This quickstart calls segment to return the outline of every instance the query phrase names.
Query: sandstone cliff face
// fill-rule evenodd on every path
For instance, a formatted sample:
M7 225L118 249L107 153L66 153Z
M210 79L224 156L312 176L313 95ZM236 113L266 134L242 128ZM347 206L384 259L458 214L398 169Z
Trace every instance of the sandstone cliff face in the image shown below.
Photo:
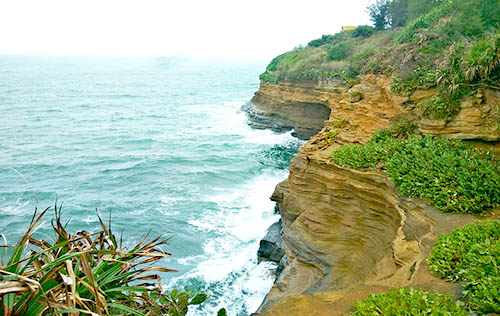
M264 85L255 95L247 106L248 113L250 118L249 122L252 127L270 129L280 132L294 129L296 137L303 140L308 139L323 128L323 122L329 118L331 109L327 106L328 94L305 83L303 85L307 87L282 85Z
M435 91L416 92L411 98L397 96L391 92L389 77L370 75L362 78L361 83L350 89L334 83L262 85L256 96L255 108L265 115L283 116L292 115L288 120L295 121L297 113L289 109L295 104L322 104L331 110L322 130L303 145L292 162L288 179L278 185L272 197L278 204L283 222L283 247L288 262L258 312L264 315L345 315L352 310L354 303L370 293L384 292L391 287L417 287L450 295L460 290L459 286L437 279L428 271L425 260L438 236L479 219L469 215L443 214L422 201L400 196L389 179L380 171L347 169L333 165L328 157L332 150L345 143L365 143L375 130L388 127L390 118L399 113L410 112L418 100L432 95ZM419 131L427 134L442 135L464 139L500 140L500 131L497 121L490 120L492 111L498 111L499 95L488 90L462 102L462 110L457 117L448 122L418 119ZM280 113L280 104L287 104L285 112ZM498 218L498 211L493 211L491 217Z
M360 127L354 135L353 142L362 142L371 136L373 131L387 126L389 119L397 113L412 111L418 101L435 94L437 90L418 91L409 97L398 96L392 92L390 86L391 80L387 76L367 75L361 78L361 83L349 89L336 81L328 82L307 82L271 84L262 84L259 90L255 94L247 108L249 113L249 124L257 128L267 128L279 131L284 131L294 128L301 139L308 139L323 128L325 120L333 120L347 119L351 124ZM418 122L419 130L423 133L433 135L443 135L460 139L478 139L488 141L500 141L500 135L499 123L500 117L500 91L484 90L462 102L460 113L450 121L420 118Z

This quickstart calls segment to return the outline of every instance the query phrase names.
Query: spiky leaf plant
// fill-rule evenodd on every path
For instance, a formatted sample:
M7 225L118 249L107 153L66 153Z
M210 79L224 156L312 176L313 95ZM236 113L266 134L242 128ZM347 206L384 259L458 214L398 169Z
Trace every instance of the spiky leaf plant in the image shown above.
M48 208L38 214L36 210L26 233L12 250L8 262L0 267L0 298L2 305L0 316L21 315L33 316L62 314L71 316L82 315L186 315L188 305L197 305L206 300L208 296L201 294L194 296L192 292L180 292L176 290L164 294L158 272L170 272L175 270L156 266L159 261L170 254L160 248L169 242L163 235L153 238L143 237L130 249L123 248L121 238L118 242L111 230L111 217L107 226L98 214L100 229L96 234L82 231L72 234L68 233L61 221L61 208L56 205L52 228L55 234L54 242L34 238L34 233L40 228L42 219L48 212Z

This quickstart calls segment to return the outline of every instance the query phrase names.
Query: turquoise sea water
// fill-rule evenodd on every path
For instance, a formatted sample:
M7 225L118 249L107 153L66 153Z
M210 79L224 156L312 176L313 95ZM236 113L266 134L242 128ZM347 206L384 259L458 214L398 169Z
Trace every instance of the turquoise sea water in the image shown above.
M269 197L277 183L286 177L286 167L300 144L289 135L249 129L246 123L246 116L238 110L258 88L258 74L265 68L265 63L247 63L161 58L130 58L0 57L0 230L12 244L23 234L35 207L44 208L53 205L56 199L63 204L64 217L71 220L69 230L97 230L95 209L105 216L112 211L114 232L123 231L125 241L131 243L148 232L171 236L171 245L166 249L173 254L163 265L180 271L163 275L165 285L194 288L213 295L201 310L191 310L191 315L214 315L218 307L226 307L230 315L246 315L255 311L273 282L268 263L257 265L256 254L259 240L264 236L268 226L277 220ZM22 174L29 182L39 201L35 201L29 185L12 168ZM49 233L48 224L41 234Z

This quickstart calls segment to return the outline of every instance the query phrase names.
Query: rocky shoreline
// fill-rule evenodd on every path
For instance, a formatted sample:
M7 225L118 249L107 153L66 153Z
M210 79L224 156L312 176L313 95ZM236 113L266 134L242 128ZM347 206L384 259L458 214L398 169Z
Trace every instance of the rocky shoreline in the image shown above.
M392 117L411 112L418 101L431 95L437 91L417 91L410 97L401 97L391 92L389 79L385 76L368 75L362 77L360 83L350 88L334 83L300 83L261 84L260 88L246 108L251 126L282 131L294 128L303 139L317 131L301 148L289 167L289 177L277 186L271 198L278 206L282 220L270 228L259 249L259 260L279 261L280 269L273 287L258 310L258 315L344 315L351 311L354 303L370 293L381 293L390 288L411 286L450 295L460 292L460 285L445 282L429 273L425 260L438 236L450 232L456 228L488 217L442 213L423 201L399 195L393 184L382 171L374 170L356 170L338 167L330 162L329 153L343 144L365 143L376 130L388 127ZM416 118L416 124L422 134L445 135L452 138L482 140L499 150L500 131L498 124L488 119L488 112L500 102L500 95L496 92L486 90L463 101L460 112L453 120L441 121ZM329 109L307 121L309 111L316 111L323 108ZM498 212L494 212L489 217L498 218Z

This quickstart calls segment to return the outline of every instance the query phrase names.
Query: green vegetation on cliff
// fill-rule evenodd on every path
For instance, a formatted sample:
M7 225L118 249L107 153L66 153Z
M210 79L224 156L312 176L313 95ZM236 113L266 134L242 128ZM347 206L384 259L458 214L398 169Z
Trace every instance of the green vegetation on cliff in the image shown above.
M407 138L396 138L391 130L380 130L364 145L346 145L339 148L331 154L332 162L346 167L359 169L366 168L382 168L395 184L399 192L407 196L426 199L438 209L444 212L481 213L486 210L500 205L500 163L491 153L475 149L461 141L430 136L422 136L412 135Z
M450 234L439 237L428 260L429 267L434 274L451 282L463 282L465 300L471 309L481 314L494 313L500 313L500 221L487 221L471 224L455 230Z
M281 55L272 60L260 78L265 83L276 83L282 81L317 80L340 80L351 86L358 75L373 73L390 75L393 80L392 88L394 92L410 96L417 89L440 88L439 96L442 102L437 113L426 111L429 118L446 119L457 114L458 101L480 87L500 89L500 6L497 1L491 0L408 1L394 0L382 1L379 5L387 4L393 12L388 11L383 14L392 14L391 20L401 18L396 22L391 22L395 26L406 24L405 26L375 32L370 26L362 26L357 29L324 36L310 42L307 46L299 48ZM443 111L444 106L452 109ZM407 23L407 18L414 18Z
M381 32L374 32L372 27L367 26L363 26L353 30L339 33L332 35L324 35L322 38L311 41L307 46L295 49L291 51L278 56L271 61L260 78L264 82L294 81L303 80L334 79L346 80L353 79L361 73L367 72L376 65L369 65L368 61L375 53L379 45L389 44L392 40L394 35L393 31Z
M461 308L461 306L453 302L453 297L444 296L438 293L432 294L423 291L419 289L408 289L400 288L398 289L390 289L387 293L375 295L370 295L365 299L356 303L356 311L349 314L352 316L373 316L377 315L384 316L413 316L436 315L446 315L465 316L469 314Z

